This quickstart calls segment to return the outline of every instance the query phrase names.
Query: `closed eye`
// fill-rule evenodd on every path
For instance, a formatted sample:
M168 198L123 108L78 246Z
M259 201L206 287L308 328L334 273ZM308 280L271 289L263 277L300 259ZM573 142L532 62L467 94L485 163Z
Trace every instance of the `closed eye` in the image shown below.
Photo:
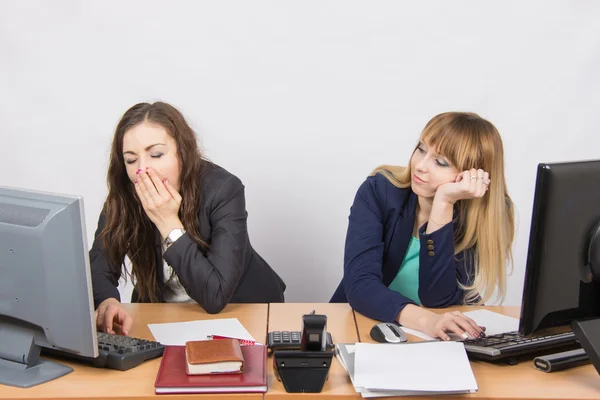
M445 161L446 160L440 159L436 159L436 163L440 166L443 167L448 167L449 165L450 164Z
M129 159L131 160L126 160L125 162L130 165L137 161L137 159Z
M161 153L157 153L159 154L155 154L151 155L152 158L156 158L157 159L163 156L165 154Z

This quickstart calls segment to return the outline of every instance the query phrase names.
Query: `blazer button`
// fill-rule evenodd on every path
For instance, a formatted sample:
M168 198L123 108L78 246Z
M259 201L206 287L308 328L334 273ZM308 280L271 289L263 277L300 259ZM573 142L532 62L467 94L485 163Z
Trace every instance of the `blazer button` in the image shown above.
M432 239L428 239L430 240L427 240L427 244L434 244L433 240Z
M428 246L428 250L434 250L434 246L432 245L428 245L427 248Z
M435 252L431 251L429 251L428 254L430 256L435 256Z

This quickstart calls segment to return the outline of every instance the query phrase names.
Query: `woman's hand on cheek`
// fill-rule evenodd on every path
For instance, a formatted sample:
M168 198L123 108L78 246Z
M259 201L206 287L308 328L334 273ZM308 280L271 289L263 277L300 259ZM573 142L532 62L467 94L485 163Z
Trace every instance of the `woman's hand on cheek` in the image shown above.
M178 215L182 199L178 192L174 189L166 179L162 180L160 176L151 167L144 170L139 170L137 173L138 178L135 184L136 191L144 209L149 218L156 226L164 239L172 229L183 227Z
M458 174L454 182L451 182L440 185L436 191L435 198L448 203L453 204L459 200L477 198L482 197L487 192L490 182L489 173L481 169L470 169L462 172Z

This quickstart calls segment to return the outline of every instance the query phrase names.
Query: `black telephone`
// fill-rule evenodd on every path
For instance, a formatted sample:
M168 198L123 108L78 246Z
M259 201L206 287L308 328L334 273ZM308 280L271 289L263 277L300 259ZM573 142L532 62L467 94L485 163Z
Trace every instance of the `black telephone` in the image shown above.
M310 313L302 316L302 331L276 331L268 333L267 346L273 350L273 367L278 380L282 382L287 393L320 393L327 378L333 356L333 340L326 328L327 317L323 315L317 315L314 310Z

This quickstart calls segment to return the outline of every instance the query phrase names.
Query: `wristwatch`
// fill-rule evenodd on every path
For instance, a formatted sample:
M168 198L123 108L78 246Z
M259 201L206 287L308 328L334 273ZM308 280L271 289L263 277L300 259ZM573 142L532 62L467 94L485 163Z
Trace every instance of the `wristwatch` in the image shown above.
M171 231L164 240L164 243L166 247L168 247L178 239L186 233L184 229L176 228Z

